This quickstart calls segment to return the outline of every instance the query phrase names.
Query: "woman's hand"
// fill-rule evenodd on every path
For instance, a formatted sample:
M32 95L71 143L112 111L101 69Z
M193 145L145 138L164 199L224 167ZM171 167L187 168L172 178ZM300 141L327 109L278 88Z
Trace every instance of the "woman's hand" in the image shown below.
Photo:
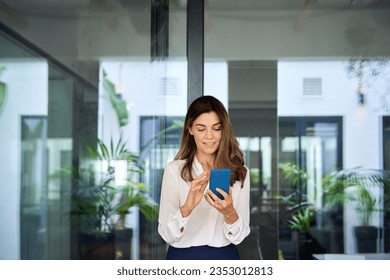
M207 190L207 192L205 196L205 198L209 204L213 207L219 212L224 215L225 221L228 224L232 224L238 220L238 215L233 205L232 193L232 189L230 186L229 190L229 194L218 188L216 189L224 198L225 199L221 199L210 190Z
M191 183L191 186L185 203L180 209L182 216L185 217L189 216L194 208L199 204L204 195L204 192L209 180L209 171L205 171L194 179Z

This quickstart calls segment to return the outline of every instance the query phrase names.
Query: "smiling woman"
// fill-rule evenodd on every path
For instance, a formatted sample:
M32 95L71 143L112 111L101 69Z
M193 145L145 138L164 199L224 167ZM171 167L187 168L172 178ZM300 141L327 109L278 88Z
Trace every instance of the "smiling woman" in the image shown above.
M167 254L167 259L240 259L235 245L241 243L250 232L249 223L249 172L244 164L243 155L234 136L233 129L225 107L219 100L211 96L204 96L195 100L190 106L187 113L183 130L181 147L174 160L167 165L164 172L160 201L159 232L163 239L170 245ZM223 198L219 197L207 188L210 176L210 171L216 168L226 168L231 170L230 187L228 193L218 189ZM208 217L207 223L204 218Z
M204 113L197 118L194 123L189 129L189 133L193 136L195 143L198 149L196 154L199 161L208 169L213 169L214 162L213 156L217 149L219 145L221 138L221 123L218 116L214 111L209 113Z

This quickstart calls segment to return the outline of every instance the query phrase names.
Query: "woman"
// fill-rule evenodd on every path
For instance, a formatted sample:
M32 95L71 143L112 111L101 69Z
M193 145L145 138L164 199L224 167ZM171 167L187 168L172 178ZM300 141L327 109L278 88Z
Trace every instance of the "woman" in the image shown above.
M211 96L204 96L193 101L188 110L185 120L181 142L181 148L173 161L167 164L164 173L161 192L159 221L158 232L169 245L166 259L240 259L235 245L239 244L250 232L249 223L249 172L244 164L243 155L236 140L229 117L225 108L219 100ZM219 189L217 189L225 199L220 199L211 191L207 187L211 170L217 168L227 168L231 170L231 186L228 194Z

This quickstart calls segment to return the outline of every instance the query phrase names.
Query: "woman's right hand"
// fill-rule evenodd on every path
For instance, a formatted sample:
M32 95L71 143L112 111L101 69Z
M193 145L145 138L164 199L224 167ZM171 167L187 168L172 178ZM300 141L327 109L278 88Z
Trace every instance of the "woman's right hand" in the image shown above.
M206 187L208 183L210 174L209 171L205 171L198 176L191 182L191 186L185 203L180 209L182 216L185 217L189 216L194 208L199 204L201 200L204 196L204 192Z

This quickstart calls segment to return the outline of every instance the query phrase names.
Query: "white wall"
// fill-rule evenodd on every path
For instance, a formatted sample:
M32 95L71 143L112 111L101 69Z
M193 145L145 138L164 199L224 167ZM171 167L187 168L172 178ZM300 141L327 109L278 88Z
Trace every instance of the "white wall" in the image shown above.
M0 241L0 259L19 259L20 255L20 232L19 228L20 222L20 168L21 164L20 160L21 136L21 116L47 115L48 93L48 66L45 61L31 60L20 60L18 61L0 61L0 65L5 65L7 69L2 77L2 81L7 83L8 91L8 97L3 111L0 117L0 145L1 149L0 164L0 176L1 180L0 191L0 212L2 215Z

